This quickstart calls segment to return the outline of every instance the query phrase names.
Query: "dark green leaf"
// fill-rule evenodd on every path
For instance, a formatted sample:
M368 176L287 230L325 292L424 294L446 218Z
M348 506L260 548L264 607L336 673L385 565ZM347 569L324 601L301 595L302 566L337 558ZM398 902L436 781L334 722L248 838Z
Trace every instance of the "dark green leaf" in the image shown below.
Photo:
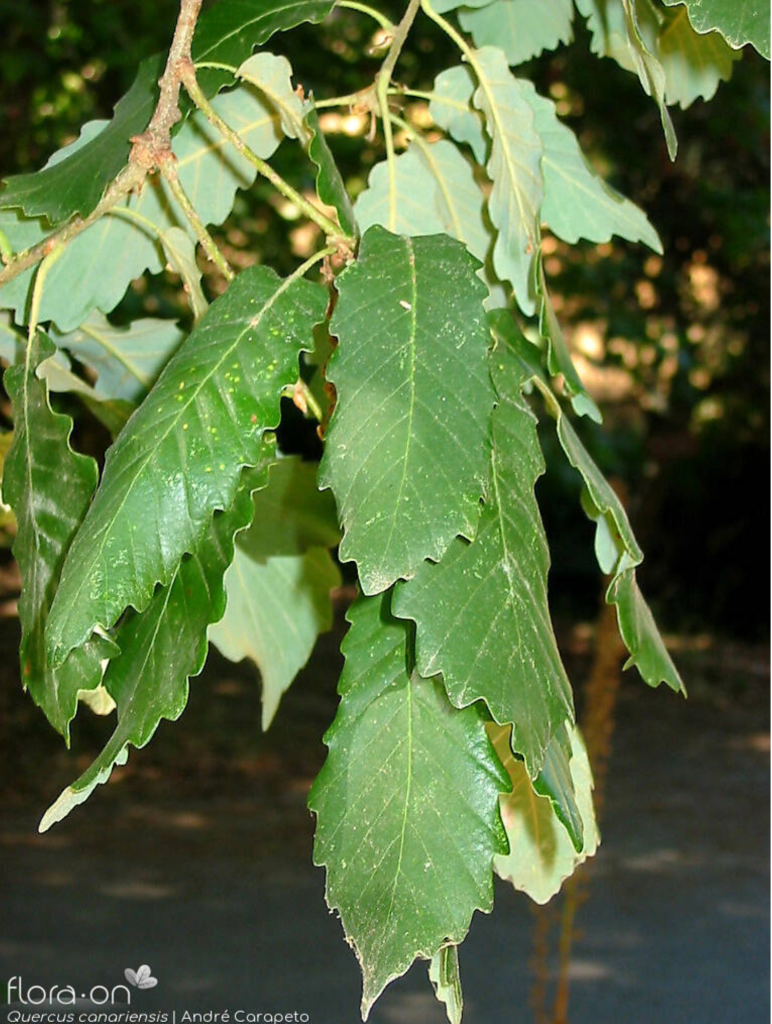
M4 464L3 497L13 508L18 528L13 550L23 579L18 612L22 629L20 652L22 682L50 722L69 741L69 724L75 716L79 690L94 689L102 679L101 658L105 657L105 644L98 638L72 654L57 670L52 667L45 650L44 632L67 550L84 517L99 476L95 460L73 452L68 443L73 421L67 416L56 414L50 408L46 383L35 375L39 365L55 353L55 347L40 333L31 340L26 364L12 366L4 373L4 385L12 401L14 416L14 441Z
M384 590L398 578L411 576L425 558L439 559L457 533L472 538L476 529L486 481L490 445L489 421L494 395L487 364L488 335L482 304L484 285L473 275L478 265L461 244L443 235L414 238L394 235L376 225L364 234L357 262L338 276L339 298L330 329L341 341L331 357L327 374L339 394L320 471L320 486L332 488L345 532L340 548L340 559L357 561L363 592L371 594Z
M318 168L317 179L317 193L321 201L335 208L341 228L349 237L357 236L357 228L354 210L343 180L325 137L319 126L319 120L315 109L311 107L306 114L305 121L311 133L309 148L309 155Z
M563 726L553 737L546 753L540 774L532 781L535 793L550 799L556 816L566 829L576 851L581 852L584 842L582 817L577 803L574 783L569 763L572 756L570 732L567 726Z
M642 561L643 555L631 528L623 506L579 439L533 357L533 347L514 329L507 326L505 313L497 312L489 314L493 335L502 343L506 343L521 361L525 380L535 380L545 398L548 410L556 419L558 437L571 465L578 470L585 484L582 505L588 517L596 523L595 553L601 570L612 577L606 596L607 601L616 605L621 636L631 656L626 665L635 664L646 682L653 687L663 681L677 692L685 693L685 688L660 636L650 612L635 582L634 568Z
M748 43L752 44L765 58L770 59L770 9L768 0L685 0L690 22L698 33L707 33L714 29L718 30L732 47L739 48ZM683 0L663 0L669 6L680 4Z
M343 645L346 661L339 687L341 700L337 716L325 739L330 753L310 793L309 806L317 815L314 861L327 867L327 901L340 915L346 934L360 961L364 982L362 1009L364 1019L386 984L403 974L417 957L432 959L444 945L462 942L476 908L488 913L493 903L492 859L506 850L498 809L498 794L508 790L508 781L490 745L482 718L475 706L459 712L450 706L439 682L421 678L408 667L407 626L390 617L388 594L375 598L360 598L349 611L350 628Z
M120 651L109 663L103 684L117 706L118 719L115 730L94 762L74 783L66 788L43 816L39 828L43 833L89 797L97 785L107 781L114 766L126 763L129 744L139 749L149 742L162 719L176 720L184 710L188 696L188 679L202 670L207 650L206 627L222 615L226 603L222 576L233 558L234 534L249 523L253 514L252 490L264 485L267 466L274 447L263 442L258 469L245 471L234 504L227 512L216 513L196 553L181 560L167 587L158 587L143 613L129 611L115 632Z
M602 416L596 404L585 388L574 365L559 322L556 315L547 288L540 254L535 268L537 276L536 292L539 308L539 324L540 332L547 344L547 362L550 375L562 375L564 390L571 398L572 407L578 415L586 415L597 423L602 422Z
M327 289L294 276L281 281L271 269L260 265L243 271L213 305L166 367L155 386L108 453L102 483L68 556L48 627L49 649L57 664L99 625L109 629L129 604L141 612L151 598L156 582L169 583L184 553L196 550L215 510L231 507L242 467L256 464L264 431L278 424L281 389L297 380L299 352L313 347L312 326L323 319L327 303Z
M334 500L330 492L320 492L317 488L317 464L292 456L279 459L270 468L268 485L255 494L256 512L253 526L239 537L239 545L252 559L260 560L277 556L301 554L312 547L330 548L337 545L340 537Z
M193 62L213 62L238 66L259 46L266 42L276 32L288 30L304 22L318 23L331 12L335 0L221 0L199 17L191 47ZM208 96L214 95L222 86L230 83L233 79L228 72L217 69L201 69L197 76L200 85Z
M158 94L157 82L163 66L161 55L143 60L131 89L116 105L112 119L84 144L73 144L58 152L41 171L9 177L0 194L0 208L21 208L29 217L46 217L52 226L66 221L76 214L86 217L96 207L109 184L126 163L131 145L130 138L143 132L150 119Z
M490 491L474 542L456 539L438 564L424 562L413 580L397 587L393 604L394 614L416 622L416 665L423 676L441 673L450 699L457 708L483 699L498 724L513 724L513 748L524 756L531 778L540 772L549 743L566 719L573 719L572 693L557 649L547 601L548 548L534 493L535 481L545 471L533 417L521 395L522 373L515 357L505 348L495 350L492 359L499 403L494 413Z

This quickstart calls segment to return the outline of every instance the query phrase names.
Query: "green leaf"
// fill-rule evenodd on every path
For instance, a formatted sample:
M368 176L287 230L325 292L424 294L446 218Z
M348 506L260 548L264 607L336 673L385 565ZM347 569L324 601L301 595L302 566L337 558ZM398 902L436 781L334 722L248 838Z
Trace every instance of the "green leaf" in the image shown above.
M209 630L209 638L226 658L237 662L249 657L259 668L262 679L262 727L265 731L270 725L282 697L310 656L319 633L327 631L332 627L331 589L340 585L340 575L327 549L311 548L300 554L270 557L261 562L254 559L238 544L233 562L226 572L225 581L227 603L224 617ZM255 526L260 529L260 520L256 517Z
M334 0L228 0L216 4L199 17L192 43L191 52L194 63L213 62L237 66L247 58L255 48L263 44L277 32L288 30L304 22L319 23L329 14L334 5ZM200 69L196 77L207 96L211 96L223 86L232 82L229 72L218 69Z
M403 974L417 957L432 959L444 945L462 942L476 908L489 913L493 904L492 857L506 850L498 814L498 794L509 789L506 776L493 753L477 706L458 711L449 705L440 682L423 679L409 670L408 627L389 615L389 594L376 598L359 598L348 614L351 627L342 645L346 660L339 686L341 699L337 717L325 737L329 755L309 795L309 806L317 815L314 862L327 867L327 902L340 916L348 939L360 961L364 982L362 1009L364 1019L386 984Z
M326 548L338 544L339 533L334 502L329 492L320 492L316 486L316 464L288 456L271 464L267 485L254 494L255 512L252 526L239 535L234 561L224 577L228 601L224 618L210 629L209 636L224 656L235 662L250 657L260 669L263 683L263 730L269 727L282 696L310 656L318 633L331 629L332 621L330 590L340 584L340 575Z
M544 469L534 418L521 395L522 373L517 360L503 347L492 354L493 374L500 401L494 413L489 495L474 542L456 539L438 564L424 562L413 580L396 588L393 614L416 621L416 667L424 677L440 672L452 704L461 708L483 699L496 723L513 725L513 748L524 756L531 778L538 774L553 736L567 718L574 719L571 689L561 661L551 623L547 597L548 547L534 494L534 484Z
M635 582L634 568L644 559L623 506L576 434L533 357L534 348L519 332L507 325L505 314L497 311L489 314L493 336L501 343L506 343L521 361L524 379L536 382L546 401L547 408L556 421L558 438L571 464L582 476L585 486L582 502L585 512L596 525L595 552L601 571L613 576L606 595L607 601L616 605L621 636L630 654L626 667L636 664L644 681L654 687L663 681L675 691L686 693L682 680L667 651L648 608Z
M732 50L718 31L700 35L690 25L685 8L681 7L669 14L664 14L657 36L656 51L663 66L666 78L666 99L669 104L678 103L685 109L698 98L708 100L713 97L721 81L730 80L734 62L741 59L742 54Z
M595 854L600 840L595 819L592 797L593 779L580 731L575 727L570 730L571 750L570 771L577 798L584 834L584 843L580 852L576 851L567 832L558 819L550 800L536 792L522 762L513 757L507 728L491 725L489 730L498 754L511 779L512 792L501 796L501 810L510 848L508 854L497 856L494 861L496 873L539 904L547 903L559 890L564 879L570 876L578 865Z
M485 161L488 145L482 115L472 107L472 98L475 88L475 81L471 71L466 65L460 65L448 69L439 74L435 80L429 108L430 115L437 125L447 132L458 142L469 144L477 162L481 164Z
M545 50L554 49L562 43L569 43L572 39L573 0L541 0L537 4L531 0L495 0L476 9L461 10L459 17L462 28L471 34L477 47L495 46L503 50L510 65L517 65L537 56Z
M208 308L209 304L203 293L201 282L202 274L196 259L196 242L180 227L169 227L163 232L160 240L167 258L169 267L181 277L186 295L196 322L201 318Z
M677 142L674 129L666 105L666 78L664 69L652 47L651 26L653 22L655 35L657 14L654 7L645 0L576 0L577 9L587 18L587 24L593 36L591 48L598 55L611 57L624 68L637 74L645 91L657 102L670 158L674 161L677 151Z
M662 245L658 235L641 209L607 185L591 166L582 152L575 134L557 118L554 102L537 94L530 82L522 82L522 91L534 114L535 126L543 145L542 165L545 195L541 213L542 219L557 236L572 244L583 238L598 243L609 241L616 234L633 242L642 241L657 253L662 253Z
M149 742L162 719L176 720L185 708L188 696L188 678L201 672L207 652L206 628L223 614L225 603L223 576L234 555L234 534L249 523L253 514L252 490L264 485L267 465L275 449L264 441L261 451L259 468L245 471L233 506L226 512L216 512L196 552L180 561L167 586L157 588L144 612L128 611L115 633L120 652L109 664L103 684L117 706L118 719L113 734L92 764L74 783L66 788L43 816L39 828L42 833L69 814L72 809L85 801L99 784L107 782L114 766L127 763L129 744L139 749Z
M334 500L329 492L317 490L317 463L304 461L296 456L280 458L270 468L268 485L255 494L256 512L253 526L239 537L239 545L252 559L261 560L276 556L298 555L313 547L329 548L337 545L340 537Z
M208 527L214 510L231 507L242 467L256 464L264 431L278 425L281 388L297 380L299 352L313 347L312 326L325 317L327 289L293 275L282 282L271 269L257 265L242 272L212 306L168 364L152 390L107 455L103 480L67 559L47 630L49 649L56 664L73 648L81 644L98 625L109 629L129 604L141 612L151 598L156 582L168 584L184 553L194 551Z
M474 105L485 114L485 125L493 143L487 170L493 185L488 201L490 217L498 232L493 251L493 266L499 278L511 282L520 308L529 316L534 312L535 304L531 286L534 255L539 245L539 212L543 197L541 165L542 145L534 126L534 118L521 82L510 73L503 53L492 46L475 52L475 67L480 84L474 95Z
M441 235L413 238L397 236L374 224L363 237L357 262L342 272L335 283L340 295L330 328L340 341L331 358L326 377L337 387L337 405L333 414L320 471L320 486L333 491L345 533L340 546L340 559L356 561L363 590L368 595L384 590L398 578L412 576L425 557L439 559L456 534L473 537L479 517L479 503L485 489L489 448L489 419L494 397L487 364L488 335L482 306L483 286L474 274L478 264L459 243Z
M738 0L685 0L690 22L698 33L707 33L714 29L718 30L733 48L738 49L747 43L752 44L763 57L770 58L770 13L768 0ZM680 5L683 0L663 0L669 6Z
M146 272L159 273L169 260L168 247L177 237L170 229L182 230L195 240L192 228L179 210L163 179L155 176L146 183L140 195L130 197L81 234L72 239L48 275L40 311L40 322L54 321L61 332L69 332L80 326L95 308L107 313L117 305L131 280ZM225 151L220 133L198 112L187 121L172 143L180 181L204 223L221 224L231 210L237 189L250 187L257 173L252 164L231 148ZM285 58L261 52L250 66L252 78L263 80L273 99L264 98L252 84L243 84L212 101L216 111L260 157L269 158L283 139L282 123L289 123L295 104L302 120L300 102L291 89L291 67ZM48 233L41 221L20 217L16 211L0 211L0 226L17 252L37 243ZM34 269L30 269L0 289L0 306L14 310L18 319L24 321ZM84 128L79 142L93 135L104 122L94 122Z
M648 606L638 586L634 569L626 568L615 576L609 587L606 600L616 606L620 633L630 655L624 667L635 666L646 683L656 687L663 681L675 691L686 695L686 689L664 643Z
M26 364L10 366L2 379L13 405L14 421L13 445L5 460L3 479L3 498L12 507L18 526L13 551L23 579L18 612L22 629L20 656L22 682L55 729L69 742L69 724L76 714L79 690L96 688L102 677L101 659L105 656L105 643L98 638L72 654L57 670L51 666L44 645L44 630L67 550L82 521L99 477L94 459L75 453L68 444L73 420L50 409L47 384L36 376L36 368L55 353L54 345L40 333L31 340Z
M93 387L73 372L69 358L63 350L55 349L54 354L40 362L36 370L36 377L46 382L49 392L67 392L77 395L91 412L115 437L125 425L135 406L128 401L107 399L97 394ZM7 313L0 312L0 357L10 364L23 361L26 348L26 340L13 325Z
M444 233L461 240L473 255L484 264L493 239L484 218L484 198L471 166L453 143L442 140L432 144L414 143L394 161L394 186L397 199L395 231L412 237ZM370 174L367 188L360 194L355 205L356 216L363 232L375 223L387 228L389 215L389 166L385 161L375 165ZM482 268L477 275L485 279L485 272Z
M335 208L341 228L349 237L357 237L357 227L354 210L345 185L324 134L320 129L317 111L312 107L306 112L305 123L311 133L309 155L318 168L316 187L319 198L322 202Z
M539 795L550 799L555 815L565 828L576 851L580 853L584 845L583 824L580 810L577 805L575 788L570 768L572 753L570 729L565 725L555 733L546 752L541 772L533 781L533 789Z
M461 1024L463 1009L463 998L461 986L458 956L458 947L454 945L444 945L431 959L429 969L429 977L435 991L436 998L445 1005L447 1018L450 1024Z
M636 71L644 89L657 102L670 160L675 161L678 146L675 131L666 104L666 77L661 62L651 50L643 38L640 28L635 0L622 0L624 8L630 49Z
M158 94L157 82L163 66L161 55L157 55L142 61L134 82L128 93L116 104L112 120L100 123L100 131L95 136L88 132L86 141L72 144L57 152L41 171L9 177L0 194L0 208L21 208L30 217L44 217L54 226L78 214L84 217L91 213L101 199L108 185L127 162L132 136L140 134L148 125Z
M150 318L135 319L128 327L114 327L104 315L95 311L74 331L64 334L54 328L50 334L59 347L65 349L97 373L95 392L98 397L123 400L138 404L150 389L161 371L183 340L184 334L175 321Z
M550 375L562 375L565 392L570 395L573 409L579 415L586 415L597 423L602 422L602 416L596 404L585 388L574 365L548 292L540 254L536 265L537 283L535 288L539 306L539 327L541 335L547 343L547 362Z

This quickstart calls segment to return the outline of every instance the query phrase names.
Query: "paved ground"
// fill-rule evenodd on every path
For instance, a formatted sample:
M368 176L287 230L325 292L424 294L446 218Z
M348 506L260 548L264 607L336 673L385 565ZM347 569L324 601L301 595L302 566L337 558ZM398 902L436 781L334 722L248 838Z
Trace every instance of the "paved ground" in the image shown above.
M334 678L336 659L328 644L315 670L301 680L270 741L254 740L256 701L250 675L219 662L195 686L190 710L177 725L164 726L155 741L160 753L132 754L134 768L43 838L34 833L39 811L71 776L72 767L47 738L34 746L37 725L31 727L24 757L13 745L11 762L23 768L14 778L1 832L3 915L0 930L0 979L22 974L25 984L113 985L122 981L123 968L149 962L160 983L154 991L133 993L132 1009L305 1011L315 1024L354 1024L358 1020L359 972L336 919L324 908L322 872L310 866L311 822L304 805L308 780L322 751L311 739L333 709L331 685L317 686L319 676ZM630 674L621 699L601 851L592 867L592 900L581 909L571 992L571 1024L765 1024L769 1019L768 730L766 682L757 664L733 669L731 692L721 692L721 671L697 687L689 703L643 686ZM493 916L477 916L461 955L468 1024L515 1024L532 1020L528 1002L533 921L527 899L499 884ZM370 1016L374 1024L440 1024L445 1018L428 990L423 966L390 988ZM171 779L163 769L163 751L200 767ZM234 738L213 751L224 721L212 722L214 697ZM307 712L299 737L294 717Z

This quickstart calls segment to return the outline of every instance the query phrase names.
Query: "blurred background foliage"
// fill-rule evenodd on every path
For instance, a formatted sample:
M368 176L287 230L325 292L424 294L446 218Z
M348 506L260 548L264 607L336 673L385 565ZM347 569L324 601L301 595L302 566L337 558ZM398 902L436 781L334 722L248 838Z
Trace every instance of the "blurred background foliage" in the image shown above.
M640 579L666 631L710 632L758 641L766 636L769 497L769 67L750 47L710 104L698 101L686 111L672 110L681 148L675 165L668 160L655 106L632 75L590 53L588 33L577 15L573 42L518 69L555 102L595 166L608 181L643 207L662 237L664 257L625 243L567 245L552 236L545 239L546 267L556 305L582 376L605 413L604 427L580 424L585 440L606 473L625 483L634 524L647 556ZM175 0L0 0L3 59L0 69L0 173L34 170L56 149L75 137L84 121L105 116L130 84L140 58L167 46L177 10ZM538 486L552 550L551 601L558 614L586 620L596 615L598 584L590 528L578 508L578 483L544 430L548 472ZM361 14L339 9L320 27L307 26L271 40L266 48L290 57L297 82L319 99L349 93L370 84L380 61L368 53L377 25ZM317 229L298 218L298 210L261 183L239 197L232 216L213 233L234 267L267 261L282 274L317 247ZM380 137L371 140L367 115L338 108L324 111L321 121L353 196L363 189L370 166L384 157ZM452 44L420 17L397 70L397 80L414 89L429 89L436 73L459 59ZM168 274L136 281L111 319L121 323L138 315L187 316L176 276ZM287 141L275 156L277 170L310 195L313 187L312 165ZM286 447L313 452L318 444L313 430L287 402ZM424 103L406 102L407 118L432 131ZM223 286L211 267L205 280L211 297ZM388 1L380 9L397 19L403 5ZM762 565L762 597L752 589Z

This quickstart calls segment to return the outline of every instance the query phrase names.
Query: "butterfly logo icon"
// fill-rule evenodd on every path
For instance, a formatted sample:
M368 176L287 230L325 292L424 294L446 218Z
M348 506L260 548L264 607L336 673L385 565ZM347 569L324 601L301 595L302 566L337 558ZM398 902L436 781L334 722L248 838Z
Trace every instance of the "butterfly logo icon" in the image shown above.
M136 971L130 968L125 969L124 974L127 981L133 986L141 990L153 988L158 984L158 979L152 976L150 965L145 964L140 966Z

